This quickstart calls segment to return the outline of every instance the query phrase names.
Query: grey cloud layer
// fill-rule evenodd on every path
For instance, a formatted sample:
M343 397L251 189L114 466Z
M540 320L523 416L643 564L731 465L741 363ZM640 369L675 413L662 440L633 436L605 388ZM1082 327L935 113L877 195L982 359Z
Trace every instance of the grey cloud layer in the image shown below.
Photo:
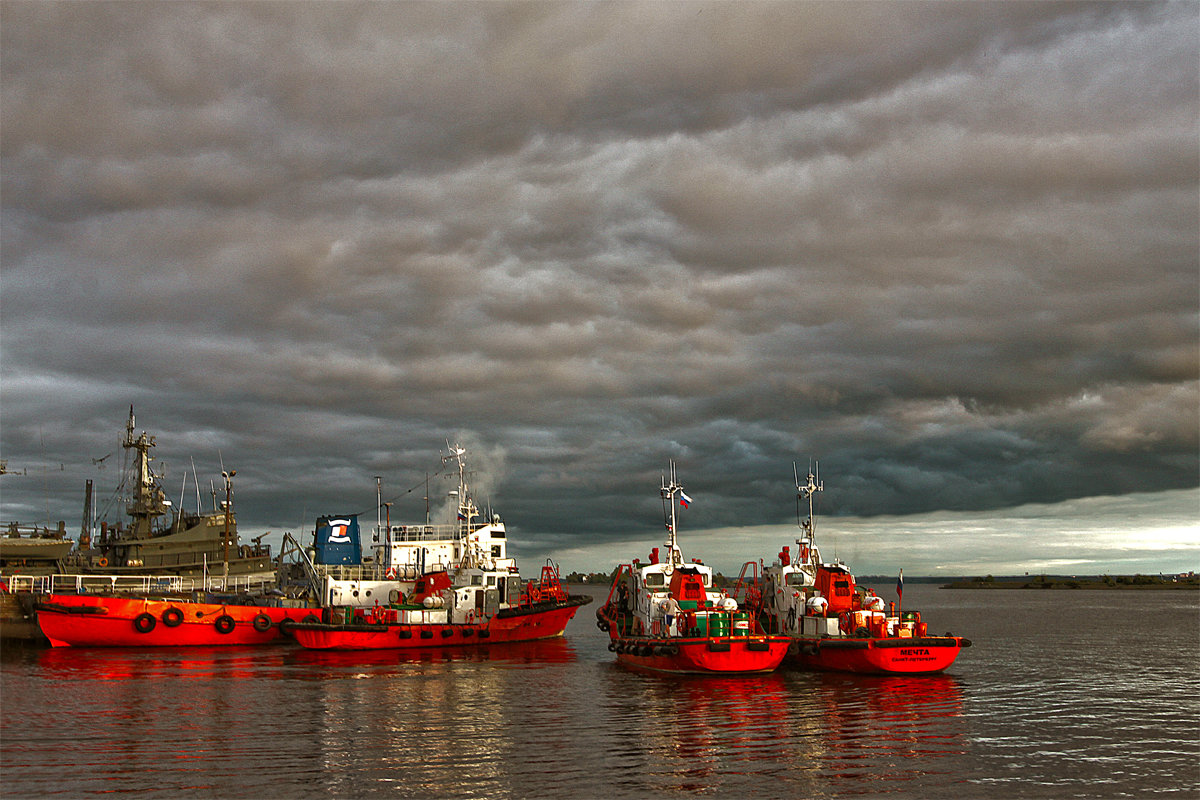
M407 489L447 439L466 431L506 454L495 500L528 533L607 536L657 515L656 480L668 456L680 460L713 526L787 517L791 459L814 455L843 477L833 499L842 512L863 514L986 508L1197 485L1198 124L1198 8L1192 3L1007 3L371 4L3 4L0 59L3 270L3 453L14 465L82 462L115 436L130 401L176 455L239 462L244 521L273 527L352 496L372 501L376 473ZM41 496L7 482L4 516L40 509ZM62 474L61 503L73 509L80 475Z

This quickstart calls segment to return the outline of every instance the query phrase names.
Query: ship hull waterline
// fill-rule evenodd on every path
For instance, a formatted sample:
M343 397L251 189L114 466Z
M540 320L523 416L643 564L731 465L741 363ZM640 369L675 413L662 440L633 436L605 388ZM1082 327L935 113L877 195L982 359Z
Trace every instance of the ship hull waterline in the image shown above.
M60 595L49 595L36 605L38 622L43 633L54 647L146 647L263 645L291 641L284 629L305 619L314 620L319 609L250 606L190 602L177 600Z
M616 653L618 663L628 666L651 671L678 674L718 674L739 675L768 673L777 670L787 653L790 641L787 637L750 637L715 638L706 637L688 638L637 637L611 640L610 649Z
M787 663L809 670L873 674L911 675L940 673L952 665L963 647L970 646L969 641L956 637L926 637L909 639L822 639L796 638L787 658Z
M303 648L318 650L371 650L443 647L476 647L494 644L532 641L562 636L566 627L582 604L591 600L575 601L538 610L513 609L511 613L501 612L487 620L486 624L448 624L367 623L333 624L314 622L297 623L290 633Z

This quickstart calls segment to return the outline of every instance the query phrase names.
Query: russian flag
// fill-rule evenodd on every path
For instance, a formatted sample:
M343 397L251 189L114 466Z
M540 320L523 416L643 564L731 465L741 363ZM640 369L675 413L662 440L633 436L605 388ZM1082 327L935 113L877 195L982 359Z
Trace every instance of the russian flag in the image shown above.
M680 505L684 508L688 508L690 503L692 502L692 499L688 496L681 489L680 494Z
M902 600L903 584L903 574L902 569L899 571L899 575L897 583L896 590L898 598Z

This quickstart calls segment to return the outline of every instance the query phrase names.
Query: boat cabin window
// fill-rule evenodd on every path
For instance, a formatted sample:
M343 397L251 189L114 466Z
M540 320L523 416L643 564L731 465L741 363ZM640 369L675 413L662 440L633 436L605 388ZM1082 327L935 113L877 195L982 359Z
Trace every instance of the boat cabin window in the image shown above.
M491 554L493 558L500 558L502 555L502 546L496 545L491 548Z
M477 586L482 585L482 575L471 575L471 584Z
M487 586L496 586L496 577L490 574L487 578Z
M834 592L835 596L850 596L851 592L849 586L849 582L844 580L834 581Z
M665 576L661 573L653 572L647 574L645 577L645 584L648 586L665 586Z
M790 586L802 586L806 585L806 577L804 573L800 572L791 572L786 577L786 583Z

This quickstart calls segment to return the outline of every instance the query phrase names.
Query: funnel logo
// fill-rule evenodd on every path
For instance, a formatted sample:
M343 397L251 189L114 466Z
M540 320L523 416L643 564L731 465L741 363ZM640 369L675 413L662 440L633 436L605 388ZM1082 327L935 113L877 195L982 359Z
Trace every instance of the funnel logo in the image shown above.
M327 541L331 543L351 543L349 532L351 521L347 519L330 519L327 524L330 528Z

